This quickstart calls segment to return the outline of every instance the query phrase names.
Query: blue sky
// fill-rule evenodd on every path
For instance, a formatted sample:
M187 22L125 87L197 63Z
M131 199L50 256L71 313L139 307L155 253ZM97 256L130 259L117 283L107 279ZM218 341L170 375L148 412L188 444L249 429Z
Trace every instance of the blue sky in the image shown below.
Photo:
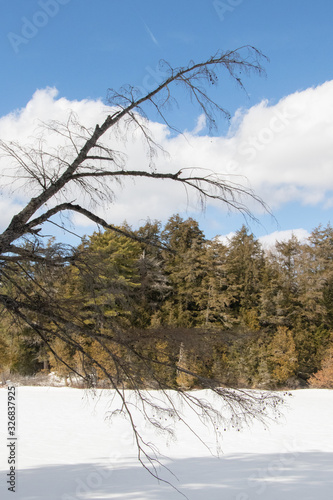
M40 108L52 109L52 102L41 93L38 101L32 99L37 89L56 88L59 94L52 96L53 103L64 97L68 107L75 101L104 99L109 87L117 88L126 83L141 86L152 85L159 76L157 69L159 60L164 58L173 66L185 65L190 60L201 61L220 49L232 49L249 44L261 50L270 59L265 65L267 77L244 76L246 95L228 78L222 80L212 96L234 115L240 110L233 122L234 130L228 132L229 123L222 117L214 136L217 148L223 147L229 151L221 165L230 164L231 152L248 142L249 130L255 130L254 136L263 139L252 158L250 153L236 158L237 174L246 176L254 190L271 206L279 225L270 217L254 210L262 225L251 223L250 228L258 237L279 230L310 230L321 223L325 225L332 219L333 159L330 143L333 139L333 87L328 84L333 81L332 49L333 45L333 3L329 0L232 0L220 1L194 0L144 1L126 0L17 0L2 8L0 19L0 33L2 77L0 81L0 117L8 117L0 130L7 138L4 125L9 129L8 114L18 109L25 110L29 100L37 118ZM208 207L204 215L191 205L184 214L198 218L208 237L237 230L244 221L241 216L229 214L217 207ZM194 130L201 111L182 100L182 106L172 112L173 123L181 130ZM185 207L172 204L161 211L159 205L172 197L172 187L168 187L168 196L160 201L151 199L151 218L164 218ZM135 225L135 207L130 206L123 193L120 208L116 205L110 217L119 223L115 211ZM284 126L265 135L277 113L285 113ZM193 148L209 139L209 130L202 128L193 139ZM312 147L302 155L302 143L308 147ZM145 213L142 209L137 222L142 222ZM176 144L171 144L171 150L177 152ZM280 153L281 170L277 162ZM287 102L288 112L282 111ZM216 161L217 153L210 161Z

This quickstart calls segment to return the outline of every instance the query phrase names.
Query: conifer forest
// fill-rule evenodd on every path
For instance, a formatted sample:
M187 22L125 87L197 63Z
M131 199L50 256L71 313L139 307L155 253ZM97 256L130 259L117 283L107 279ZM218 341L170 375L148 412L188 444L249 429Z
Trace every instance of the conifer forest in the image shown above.
M36 311L32 309L22 323L19 316L3 311L1 316L0 345L0 366L2 374L32 375L52 372L69 382L78 375L92 385L103 387L109 375L125 388L153 388L157 387L191 389L218 383L230 387L262 388L267 389L311 387L333 388L333 230L331 226L314 228L308 241L300 242L295 236L264 249L247 227L243 226L225 243L218 237L208 240L195 220L174 215L165 224L151 219L135 231L125 223L116 231L107 229L85 238L77 248L75 261L48 266L47 259L25 264L14 262L16 300L23 300L28 293L31 304L36 297ZM70 339L60 335L56 309L44 317L40 307L44 295L52 304L52 293L56 298L56 306L71 326ZM55 241L50 241L43 250L45 255L56 247ZM36 322L42 323L43 341L36 333ZM90 335L82 335L85 328ZM35 326L29 329L29 321Z

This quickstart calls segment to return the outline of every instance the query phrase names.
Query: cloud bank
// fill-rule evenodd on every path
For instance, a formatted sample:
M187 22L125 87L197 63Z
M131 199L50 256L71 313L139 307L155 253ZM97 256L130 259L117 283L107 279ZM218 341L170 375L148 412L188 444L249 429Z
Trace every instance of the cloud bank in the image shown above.
M197 126L181 135L171 137L166 126L151 122L150 126L157 140L170 155L159 155L156 159L156 167L162 171L176 172L180 169L197 167L224 173L227 180L246 184L274 209L292 201L307 205L330 207L333 203L333 80L319 86L294 93L274 104L264 101L247 110L238 110L232 120L229 132L226 136L212 137L205 135L205 123L202 116L198 118ZM129 180L122 188L115 186L115 203L99 211L113 223L118 224L125 220L132 224L139 224L148 217L164 220L172 214L187 209L194 211L197 207L195 198L187 194L182 187L167 181L138 180L134 182ZM37 90L25 107L0 118L0 136L2 140L13 140L24 143L33 139L39 122L53 120L66 121L72 110L87 128L103 121L109 110L100 100L71 101L64 98L57 98L58 92L53 88ZM128 157L127 165L129 169L147 169L147 153L136 132L132 130L126 143L121 146ZM17 208L26 200L29 193L24 193L20 190L9 195L9 191L3 187L1 205L2 218L0 226L4 227ZM109 136L110 143L120 147L118 139ZM252 205L252 210L259 212L260 207ZM85 224L81 218L76 221ZM6 168L2 161L1 168Z

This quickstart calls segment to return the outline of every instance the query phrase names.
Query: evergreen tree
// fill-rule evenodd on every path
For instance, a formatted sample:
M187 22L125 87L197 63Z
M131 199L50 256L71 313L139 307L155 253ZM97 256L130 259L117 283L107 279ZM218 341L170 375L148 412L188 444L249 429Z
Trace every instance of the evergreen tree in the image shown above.
M232 319L230 313L230 299L227 292L226 265L227 254L228 248L220 242L217 237L211 241L207 241L205 245L204 252L202 252L201 267L205 270L200 288L196 291L197 297L197 302L201 312L198 316L198 321L199 325L208 328L214 328L225 329L231 327L232 323Z
M140 328L147 328L156 326L159 322L154 319L163 304L164 300L170 293L172 288L168 282L168 278L164 266L164 260L162 254L161 229L161 224L158 220L153 222L149 221L144 225L140 227L134 234L143 241L140 243L141 253L138 262L138 266L140 286L137 290L136 297L136 318L133 323Z
M326 228L318 227L313 230L307 243L302 246L302 260L298 277L300 292L300 300L301 306L297 315L297 322L294 330L301 375L306 378L319 369L328 344L332 329L332 294L333 272L333 230L329 224Z
M259 324L258 320L260 300L261 282L264 264L263 252L260 243L255 239L253 234L249 234L246 227L244 225L231 239L227 252L225 270L228 301L234 320L235 325L240 322L248 326L253 329L259 329Z
M268 347L267 353L269 366L272 377L272 382L278 385L283 385L296 373L297 367L297 356L295 343L291 331L285 327L279 326Z
M203 255L205 251L205 238L196 221L190 218L184 221L178 214L170 218L161 234L162 242L171 250L168 252L164 252L164 268L168 278L172 290L169 296L166 300L156 318L161 324L187 328L196 326L199 322L198 317L200 313L200 306L197 299L199 290L206 272L203 266Z
M300 278L302 267L302 246L294 235L286 242L277 242L274 249L267 254L263 283L263 288L261 298L261 317L266 324L286 326L291 328L295 327L298 319L302 313Z

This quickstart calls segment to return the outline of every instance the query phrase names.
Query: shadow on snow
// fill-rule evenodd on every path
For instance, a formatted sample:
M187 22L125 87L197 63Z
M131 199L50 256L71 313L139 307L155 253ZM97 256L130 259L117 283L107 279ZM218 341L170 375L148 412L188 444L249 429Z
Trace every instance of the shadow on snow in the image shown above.
M298 452L292 453L270 454L247 454L223 456L219 459L213 457L164 460L165 465L177 476L178 480L165 470L159 468L158 473L175 486L191 500L247 500L256 499L271 500L275 499L294 500L298 498L305 500L323 500L329 498L333 489L333 453L315 452ZM104 500L124 498L130 500L170 500L183 498L180 494L169 486L153 478L138 464L124 461L107 465L106 459L100 459L103 465L85 464L52 465L22 470L18 470L16 495L7 490L5 471L1 471L1 499L30 500L87 500L93 499Z

